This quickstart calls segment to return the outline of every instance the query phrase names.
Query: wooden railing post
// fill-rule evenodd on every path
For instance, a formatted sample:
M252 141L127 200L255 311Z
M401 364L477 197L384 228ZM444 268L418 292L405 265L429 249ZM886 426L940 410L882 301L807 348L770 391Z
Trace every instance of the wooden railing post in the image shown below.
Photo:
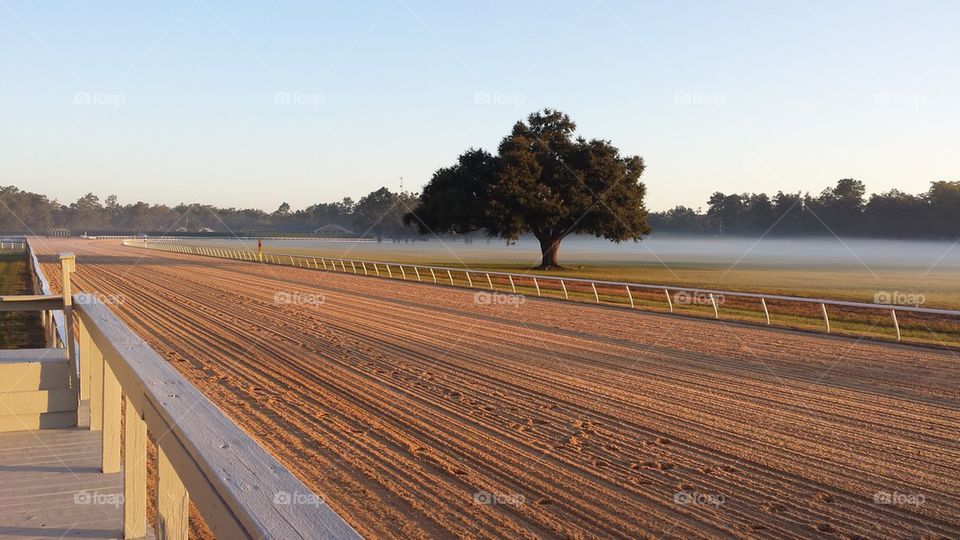
M89 332L85 327L83 321L78 317L77 319L79 331L79 391L81 400L86 400L90 399L92 378L90 370L90 363L93 345Z
M157 450L157 479L157 538L164 540L184 540L188 539L189 501L189 496L179 476L174 469L162 447L158 443Z
M95 431L102 430L103 422L104 370L104 360L102 354L94 341L90 339L90 347L85 354L82 350L81 355L87 354L88 358L90 398L89 406L90 424L90 430Z
M124 513L123 523L124 538L141 538L146 536L146 475L147 471L146 462L146 449L147 431L146 424L127 395L125 402L124 417Z
M120 471L121 409L121 386L108 361L104 358L103 365L102 431L102 473L114 473Z
M67 342L62 344L67 350L70 377L74 391L73 397L76 401L77 422L79 425L79 403L81 396L83 384L81 383L82 371L79 365L76 350L74 346L75 340L73 318L71 275L75 270L75 255L67 252L60 255L62 278L61 285L64 307L64 335ZM51 328L54 326L51 318Z

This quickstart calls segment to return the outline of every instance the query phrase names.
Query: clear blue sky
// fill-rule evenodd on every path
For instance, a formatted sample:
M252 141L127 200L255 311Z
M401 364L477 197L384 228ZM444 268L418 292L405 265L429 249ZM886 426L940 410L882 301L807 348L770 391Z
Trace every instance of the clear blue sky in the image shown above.
M0 0L0 181L71 202L86 191L118 195L122 202L198 202L272 210L287 200L294 208L366 193L382 185L419 190L435 170L472 145L493 149L515 120L548 105L569 112L585 136L610 139L625 152L645 157L649 208L657 210L680 204L702 207L712 191L818 191L842 177L861 178L870 191L924 191L931 180L960 179L960 57L960 2L759 1L755 2L520 1L486 2L361 1L318 3L248 3L207 0L136 2L45 2Z

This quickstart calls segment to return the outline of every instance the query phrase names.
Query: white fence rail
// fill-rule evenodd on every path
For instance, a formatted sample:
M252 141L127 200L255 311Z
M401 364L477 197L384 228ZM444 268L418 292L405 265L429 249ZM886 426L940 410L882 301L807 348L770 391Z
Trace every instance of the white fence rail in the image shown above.
M831 334L831 315L829 309L888 314L891 333L899 342L903 338L898 313L939 316L960 323L960 311L913 306L858 302L769 294L576 278L443 267L391 262L271 253L164 242L138 240L123 242L128 246L244 261L349 273L361 275L456 286L515 294L524 290L534 292L536 296L636 308L650 305L649 299L635 298L640 292L662 294L660 302L673 314L681 306L703 306L717 319L721 319L721 305L725 299L734 298L750 305L762 318L766 325L771 325L771 309L768 302L809 305L816 310L826 332Z
M127 240L137 239L141 240L145 239L152 242L205 241L209 242L224 241L255 241L259 240L272 241L311 241L334 242L374 242L375 238L359 237L361 238L343 237L290 236L244 236L240 237L234 236L182 236L174 235L154 236L132 235L84 235L80 238L92 240L108 240L112 239Z
M26 239L21 237L0 237L0 251L24 251L26 248Z

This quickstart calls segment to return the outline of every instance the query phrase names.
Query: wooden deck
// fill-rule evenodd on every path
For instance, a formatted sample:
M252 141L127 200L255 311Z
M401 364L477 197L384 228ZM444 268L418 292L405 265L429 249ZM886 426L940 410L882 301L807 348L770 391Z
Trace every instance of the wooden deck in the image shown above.
M104 474L100 473L101 433L79 427L0 433L0 539L18 538L122 538L122 514L123 473ZM87 426L87 408L85 402L81 407L80 422Z
M191 501L212 534L222 538L301 538L360 539L356 531L115 316L111 309L95 298L72 297L70 276L75 268L75 255L60 253L61 295L54 296L32 247L28 242L34 291L44 294L24 297L0 296L0 311L40 311L49 348L0 351L0 538L153 538L146 509L152 497L159 537L187 539ZM148 486L148 434L157 435L155 485ZM290 504L289 495L309 497L310 504Z

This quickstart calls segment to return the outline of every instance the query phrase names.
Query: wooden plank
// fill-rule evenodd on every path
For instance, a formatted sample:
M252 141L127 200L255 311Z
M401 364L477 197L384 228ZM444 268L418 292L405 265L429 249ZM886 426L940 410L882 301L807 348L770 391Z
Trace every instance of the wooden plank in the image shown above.
M148 429L158 435L157 443L163 447L208 525L218 537L234 537L239 530L241 536L291 538L359 538L358 534L318 497L243 431L115 316L104 304L92 300L75 306L105 358L105 365L111 366L134 406L143 411ZM314 497L309 505L276 504L277 497L284 493L298 497ZM225 511L215 512L219 503Z
M171 431L157 437L156 444L167 456L171 464L188 490L190 499L203 517L205 523L215 536L225 538L241 538L250 536L246 531L243 524L234 514L214 483L193 459L183 443ZM147 401L144 412L149 431L156 425L163 425L166 419Z
M90 382L91 378L89 373L90 369L90 350L93 346L88 332L83 326L82 321L76 318L79 329L79 392L81 400L88 400L90 396Z
M55 538L59 537L104 538L119 538L122 534L122 510L116 503L120 500L122 482L119 474L105 475L99 472L99 435L85 430L69 429L0 434L0 513L3 538Z
M0 415L16 415L74 411L78 410L75 389L65 388L63 389L0 393Z
M44 390L63 389L68 387L70 377L66 360L60 358L56 358L51 361L7 362L0 359L0 393Z
M184 485L180 479L166 454L161 447L157 449L157 475L158 479L157 490L157 533L160 538L166 540L187 540L188 536L189 510L189 496Z
M90 359L90 366L89 375L90 379L89 422L89 428L93 431L97 431L102 429L103 414L103 384L104 364L102 356L100 352L94 344L89 351Z
M0 365L7 363L38 362L52 362L59 361L64 362L68 359L66 349L44 348L33 348L31 349L22 349L0 350Z
M38 413L0 416L0 432L31 431L47 429L70 427L76 426L77 420L77 414L71 411L65 412Z
M121 385L108 363L104 361L103 366L102 430L102 471L107 474L120 471L121 403Z
M17 311L39 311L63 309L63 298L58 296L36 295L32 295L14 296L8 295L6 296L0 296L0 312Z
M146 498L147 494L146 477L147 472L146 461L146 451L147 429L145 423L129 398L126 398L124 413L124 521L124 538L137 538L145 536L147 528L146 517Z

